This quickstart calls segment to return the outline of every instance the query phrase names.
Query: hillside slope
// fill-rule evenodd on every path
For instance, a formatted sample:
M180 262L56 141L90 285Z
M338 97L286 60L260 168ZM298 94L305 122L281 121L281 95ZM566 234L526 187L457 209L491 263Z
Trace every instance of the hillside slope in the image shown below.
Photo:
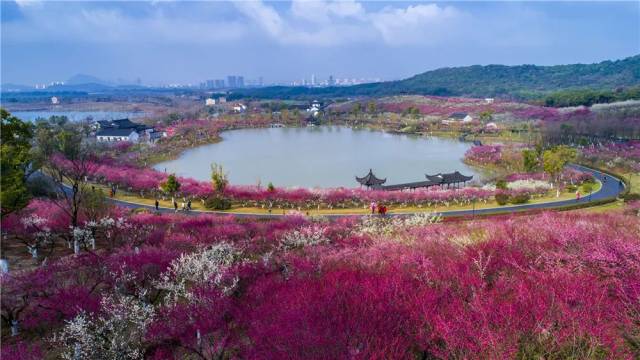
M427 72L402 80L343 87L314 88L298 87L271 87L236 91L241 95L269 98L290 98L295 97L326 96L394 95L405 94L451 96L490 97L533 98L555 91L570 89L605 89L609 90L621 87L640 85L640 54L623 60L607 61L594 64L578 64L547 66L525 65L512 66L496 65L443 68Z

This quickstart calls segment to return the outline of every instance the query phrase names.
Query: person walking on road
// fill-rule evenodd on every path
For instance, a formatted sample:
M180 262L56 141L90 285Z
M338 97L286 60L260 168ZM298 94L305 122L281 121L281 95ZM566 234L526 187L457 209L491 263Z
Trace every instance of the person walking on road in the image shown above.
M173 203L174 209L177 214L178 211L178 204L174 199Z
M159 211L159 202L157 198L155 200L155 210L158 211Z
M576 201L579 202L581 197L581 195L579 191L576 191Z

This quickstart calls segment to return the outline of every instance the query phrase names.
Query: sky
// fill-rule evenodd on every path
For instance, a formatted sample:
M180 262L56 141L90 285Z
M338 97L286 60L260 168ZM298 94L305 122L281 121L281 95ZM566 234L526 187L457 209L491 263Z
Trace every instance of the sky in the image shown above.
M614 2L497 2L471 1L464 2L300 1L169 1L105 2L1 0L1 83L31 84L65 80L76 74L89 74L109 81L132 82L139 78L147 85L197 83L206 79L222 78L232 74L242 75L247 79L263 78L265 83L298 81L314 74L317 79L336 78L380 78L384 80L399 79L436 68L480 64L527 64L548 65L574 63L588 63L625 58L640 53L640 1Z

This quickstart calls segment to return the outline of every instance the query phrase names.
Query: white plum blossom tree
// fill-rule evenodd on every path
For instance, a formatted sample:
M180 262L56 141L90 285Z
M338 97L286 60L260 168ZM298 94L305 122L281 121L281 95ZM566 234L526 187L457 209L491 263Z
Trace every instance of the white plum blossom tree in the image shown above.
M192 300L194 296L189 291L189 287L193 285L209 283L219 288L225 293L229 293L236 287L238 280L237 276L232 276L229 272L230 268L241 258L242 253L232 245L225 242L221 242L205 249L201 251L188 254L183 254L177 259L172 262L167 271L160 276L160 280L156 284L157 288L168 291L167 302L174 303L181 298Z
M73 240L73 248L76 255L80 252L81 247L87 248L91 244L95 249L95 239L93 230L89 225L83 228L79 227L71 227L71 231Z
M355 228L355 233L362 235L369 235L378 236L382 235L387 236L407 228L414 227L419 227L426 226L440 222L442 217L437 214L425 212L423 213L417 213L413 215L404 217L377 217L367 216L362 218L359 225Z
M70 360L107 360L130 359L143 359L144 337L147 328L154 318L154 309L152 305L146 304L134 297L121 295L117 293L111 296L105 297L102 301L102 315L94 316L82 313L66 323L61 332L54 337L54 342L61 345L63 349L62 358Z
M293 249L330 243L330 240L325 235L325 229L319 226L308 226L285 233L280 240L279 248L285 251Z
M50 229L47 225L47 220L37 215L31 215L21 219L21 223L24 229L29 235L22 239L25 244L26 244L28 252L32 255L33 258L38 258L38 251L43 247L52 243L53 239L53 236Z

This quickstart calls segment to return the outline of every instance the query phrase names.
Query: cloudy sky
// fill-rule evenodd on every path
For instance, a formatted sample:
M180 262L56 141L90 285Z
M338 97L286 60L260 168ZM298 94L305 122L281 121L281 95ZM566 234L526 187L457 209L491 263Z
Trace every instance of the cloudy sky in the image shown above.
M112 81L141 78L144 84L175 83L196 83L205 79L222 78L229 74L240 74L250 79L262 76L265 82L292 81L315 74L317 78L336 77L379 77L383 79L397 79L440 67L479 64L542 64L585 63L622 58L640 53L640 2L442 2L278 1L238 1L234 2L208 1L94 2L1 1L1 74L3 83L34 84L62 80L79 73L88 74Z

